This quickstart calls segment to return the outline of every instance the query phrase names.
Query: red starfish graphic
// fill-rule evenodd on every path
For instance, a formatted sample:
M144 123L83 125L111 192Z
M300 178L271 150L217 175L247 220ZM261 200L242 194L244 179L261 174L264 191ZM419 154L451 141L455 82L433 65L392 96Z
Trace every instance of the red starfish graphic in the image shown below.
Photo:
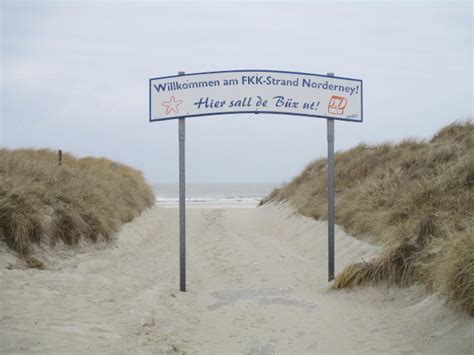
M165 101L161 103L162 106L166 106L166 110L165 112L167 115L173 112L178 113L178 106L184 101L180 100L176 100L174 96L172 96L169 101Z

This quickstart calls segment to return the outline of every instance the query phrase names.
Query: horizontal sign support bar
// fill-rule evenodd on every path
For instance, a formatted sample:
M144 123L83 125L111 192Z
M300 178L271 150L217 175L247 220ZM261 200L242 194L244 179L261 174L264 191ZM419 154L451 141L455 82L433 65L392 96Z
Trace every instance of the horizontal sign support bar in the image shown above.
M149 79L149 121L159 121L177 119L184 117L193 117L232 114L258 113L279 114L313 117L359 122L363 122L362 85L362 80L324 75L294 72L266 70L234 70L226 71L184 74Z

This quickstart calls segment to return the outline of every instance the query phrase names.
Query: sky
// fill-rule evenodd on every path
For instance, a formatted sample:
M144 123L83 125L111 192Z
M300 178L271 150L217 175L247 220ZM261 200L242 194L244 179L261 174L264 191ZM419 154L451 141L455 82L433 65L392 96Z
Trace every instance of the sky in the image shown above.
M364 84L364 123L337 121L335 125L335 151L347 149L361 142L373 144L410 138L427 139L442 127L454 121L473 117L472 2L437 1L359 1L215 2L145 1L1 1L0 145L9 148L23 147L61 149L79 156L103 156L141 169L151 183L177 182L178 178L178 124L176 120L150 123L148 115L148 78L186 73L223 70L248 69L286 70L322 74L333 72L338 76L362 79ZM311 160L327 155L326 124L325 119L282 115L243 115L233 115L189 118L186 122L186 173L188 182L263 182L282 183L297 175Z

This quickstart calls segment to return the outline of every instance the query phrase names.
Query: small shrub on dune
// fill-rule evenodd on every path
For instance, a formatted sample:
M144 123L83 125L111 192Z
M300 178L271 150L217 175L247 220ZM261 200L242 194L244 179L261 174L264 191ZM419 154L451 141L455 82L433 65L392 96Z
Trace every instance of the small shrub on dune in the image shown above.
M33 244L62 242L71 246L76 244L82 239L96 241L100 238L107 240L119 229L122 224L130 221L140 214L142 210L154 204L154 195L140 172L127 166L102 158L86 158L78 159L69 154L63 154L63 166L58 166L57 154L49 150L18 149L14 150L0 149L0 237L10 249L18 253L31 267L40 267L41 262L31 255Z
M473 264L474 244L474 125L473 119L443 127L430 141L405 140L398 144L389 143L372 146L363 143L352 149L336 154L336 222L353 235L360 238L368 236L386 246L386 251L374 260L350 265L337 276L333 287L337 288L384 282L401 286L419 282L423 283L430 289L448 295L450 302L473 314L474 304L474 268ZM300 175L271 194L266 201L289 201L301 214L318 219L327 217L326 196L327 190L325 158L310 163Z
M44 222L37 208L31 204L31 199L21 193L13 191L8 195L2 193L0 200L0 234L8 247L16 251L21 255L25 255L29 253L29 248L32 243L39 242L45 230Z
M76 210L72 210L68 211L67 209L61 207L56 209L55 208L53 215L50 227L50 234L54 241L58 240L62 240L65 244L69 245L73 245L78 243L81 237L82 233L85 229L85 222L81 218L79 214Z
M405 286L411 284L415 277L415 268L413 264L415 258L416 246L406 243L387 248L381 255L374 260L369 262L359 262L351 265L344 269L337 277L331 287L335 289L356 286L364 284L378 284L382 282L392 285Z

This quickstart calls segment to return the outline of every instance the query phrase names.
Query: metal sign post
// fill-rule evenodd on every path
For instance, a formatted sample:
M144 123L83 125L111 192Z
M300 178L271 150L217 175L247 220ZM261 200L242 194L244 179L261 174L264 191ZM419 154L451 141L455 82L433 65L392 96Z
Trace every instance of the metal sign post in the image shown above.
M185 191L185 117L178 118L179 131L178 135L179 143L179 230L180 242L179 246L180 262L180 291L185 292L186 290L186 218L185 214L186 210ZM183 72L179 72L180 77L181 76L186 74Z
M334 279L335 249L335 230L334 226L335 220L335 173L334 150L334 141L335 137L334 126L335 123L333 118L327 118L327 131L328 153L327 183L328 189L328 283ZM326 73L330 77L334 76L334 73Z
M334 279L334 271L335 237L335 230L334 226L335 220L335 192L334 187L335 183L334 143L334 119L327 119L327 130L328 152L328 175L327 177L328 181L327 186L328 184L328 283Z

